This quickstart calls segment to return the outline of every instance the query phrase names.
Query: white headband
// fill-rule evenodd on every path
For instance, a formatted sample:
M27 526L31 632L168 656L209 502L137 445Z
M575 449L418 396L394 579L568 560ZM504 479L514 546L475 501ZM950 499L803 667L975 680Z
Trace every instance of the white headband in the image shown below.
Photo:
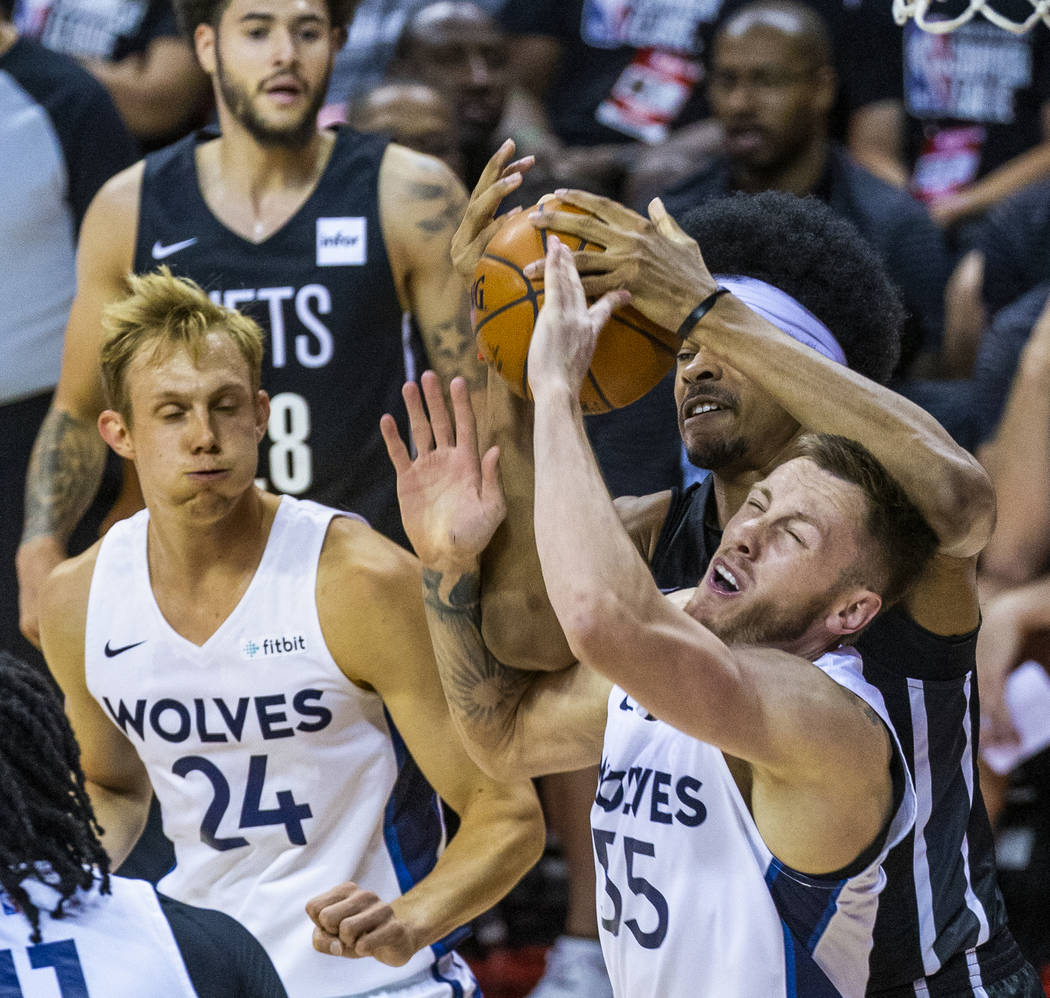
M834 335L820 320L794 298L776 287L758 279L736 275L728 276L714 275L719 286L726 288L750 308L797 341L813 349L835 362L846 365L846 356Z

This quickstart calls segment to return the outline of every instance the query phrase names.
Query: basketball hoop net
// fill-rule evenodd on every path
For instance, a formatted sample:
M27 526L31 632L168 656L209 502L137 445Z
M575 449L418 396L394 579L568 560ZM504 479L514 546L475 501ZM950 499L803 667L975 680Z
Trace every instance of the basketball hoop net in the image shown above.
M894 18L898 25L903 26L909 18L913 19L918 27L925 31L936 34L949 33L970 20L979 13L992 23L1005 30L1019 35L1029 30L1040 19L1050 26L1050 0L1030 0L1033 10L1023 21L1016 21L1005 16L995 9L988 0L969 0L969 7L956 17L943 19L929 19L928 15L935 0L893 0L892 9Z

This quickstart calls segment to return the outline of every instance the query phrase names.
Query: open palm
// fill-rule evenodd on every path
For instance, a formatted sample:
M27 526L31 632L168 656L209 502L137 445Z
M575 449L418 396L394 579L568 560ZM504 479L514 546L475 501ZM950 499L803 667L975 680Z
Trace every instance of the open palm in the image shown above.
M412 458L391 416L384 415L380 428L397 476L397 490L404 528L420 560L428 566L472 563L482 551L507 513L497 471L498 449L493 447L479 461L475 419L464 380L455 378L450 385L455 421L449 414L437 376L429 371L422 374L421 387L410 381L402 388L416 456Z

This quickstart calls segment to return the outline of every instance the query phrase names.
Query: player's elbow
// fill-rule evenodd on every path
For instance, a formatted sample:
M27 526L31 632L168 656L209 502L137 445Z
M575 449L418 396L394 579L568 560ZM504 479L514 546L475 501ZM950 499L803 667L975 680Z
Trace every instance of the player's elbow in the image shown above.
M930 524L939 537L941 553L959 558L974 557L986 546L994 531L996 519L996 501L994 488L988 475L974 459L961 464L952 471L941 490L937 521Z
M528 745L518 724L512 719L498 732L472 724L459 717L455 725L462 745L470 759L486 778L498 784L510 784L539 774L532 772L529 762Z
M615 649L625 647L634 630L631 623L635 615L616 594L607 591L573 593L558 614L567 641L576 660L590 663L603 661Z

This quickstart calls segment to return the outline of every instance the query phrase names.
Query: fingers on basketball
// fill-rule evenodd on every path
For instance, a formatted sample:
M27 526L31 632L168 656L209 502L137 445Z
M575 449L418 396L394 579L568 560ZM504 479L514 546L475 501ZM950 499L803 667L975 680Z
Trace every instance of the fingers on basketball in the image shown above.
M543 277L531 280L524 274L524 266L545 256L547 247L546 230L536 228L529 219L531 209L506 221L488 244L476 270L472 290L472 321L480 352L519 396L529 398L527 356L533 328L544 300ZM616 309L602 330L579 398L585 413L600 413L625 406L642 397L660 381L673 364L680 344L676 333L654 324L628 305ZM558 237L572 251L601 252L603 248L581 237L559 232ZM577 212L581 210L548 198L537 210Z

